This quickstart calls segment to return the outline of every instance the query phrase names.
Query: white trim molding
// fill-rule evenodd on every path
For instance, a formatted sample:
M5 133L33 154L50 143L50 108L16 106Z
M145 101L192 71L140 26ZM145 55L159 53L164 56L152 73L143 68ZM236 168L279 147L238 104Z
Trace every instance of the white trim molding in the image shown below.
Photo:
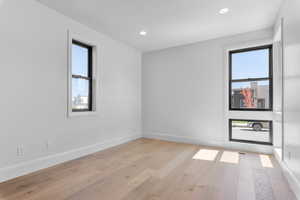
M298 200L300 200L300 183L299 181L294 174L289 168L286 164L282 159L281 155L278 155L278 152L274 150L274 156L280 165L284 175L286 178L292 191L293 191L296 196Z
M97 114L97 103L98 79L97 81L98 75L98 69L99 65L98 61L99 57L99 47L100 45L96 42L89 38L80 34L72 32L73 31L68 30L68 100L67 105L68 109L68 117L80 116L93 115ZM92 111L82 112L73 112L72 109L72 48L73 40L75 40L83 43L92 47L92 100Z
M223 71L224 77L223 75L224 87L223 93L224 99L224 105L223 109L224 117L223 123L224 131L224 135L229 136L229 119L234 119L257 120L267 120L274 121L274 115L273 111L235 111L229 110L229 70L229 52L233 50L243 49L268 45L273 45L272 37L267 37L257 40L251 40L237 43L233 44L226 44L222 47L223 53ZM272 154L273 150L273 146L255 145L250 145L246 143L241 143L239 144L230 142L226 139L224 143L228 146L238 147L242 150L246 150L261 153L265 153ZM274 136L274 129L273 130L273 138ZM274 127L274 122L272 126Z
M192 144L197 144L207 146L223 147L223 145L222 141L204 141L198 138L189 137L173 135L166 133L152 132L148 132L142 136L145 138L161 140L174 142Z
M203 146L207 146L219 148L229 149L239 151L256 152L254 153L272 154L273 152L273 148L272 146L253 144L226 141L216 140L207 140L194 137L177 136L179 135L178 133L176 136L168 133L152 132L144 132L143 135L144 138L155 139L181 143L194 144ZM181 135L185 135L186 134L179 134Z
M53 166L88 155L108 148L138 139L142 137L139 133L134 135L120 138L115 138L101 143L95 144L88 146L61 153L40 158L34 160L3 168L0 168L0 183L17 177L32 173L33 172Z

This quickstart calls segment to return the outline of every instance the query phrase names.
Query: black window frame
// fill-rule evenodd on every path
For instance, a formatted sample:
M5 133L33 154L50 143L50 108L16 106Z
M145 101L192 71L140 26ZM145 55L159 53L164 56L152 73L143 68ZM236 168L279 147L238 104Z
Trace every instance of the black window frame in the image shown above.
M229 119L229 141L233 142L248 143L252 144L267 145L273 146L273 121L271 120L260 120L254 119L256 120L248 119ZM269 142L265 142L249 140L233 139L232 136L232 121L236 121L259 122L268 122L269 124L269 136L270 140Z
M88 51L88 72L87 76L85 76L73 74L73 72L71 69L72 80L74 79L72 78L87 80L89 81L89 85L88 98L89 98L88 107L87 109L74 109L73 106L73 102L72 105L72 112L88 112L93 111L93 46L91 46L82 42L73 39L72 41L72 45L74 44L87 49ZM71 68L72 70L72 65Z
M273 46L271 43L270 45L266 45L253 47L235 50L229 51L229 110L232 111L273 111ZM232 55L236 53L240 53L258 50L262 50L264 49L268 49L269 51L269 77L257 78L237 79L232 80ZM235 82L248 82L259 81L263 81L265 80L269 81L269 108L265 109L257 108L233 108L232 105L232 83Z

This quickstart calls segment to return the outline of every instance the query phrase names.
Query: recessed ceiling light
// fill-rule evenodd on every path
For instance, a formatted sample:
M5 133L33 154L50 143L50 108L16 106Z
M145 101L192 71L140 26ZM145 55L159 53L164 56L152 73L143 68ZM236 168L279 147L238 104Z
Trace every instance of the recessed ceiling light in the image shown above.
M225 14L229 12L229 8L223 8L218 12L221 14Z
M147 32L143 30L138 33L142 36L146 36L147 34Z

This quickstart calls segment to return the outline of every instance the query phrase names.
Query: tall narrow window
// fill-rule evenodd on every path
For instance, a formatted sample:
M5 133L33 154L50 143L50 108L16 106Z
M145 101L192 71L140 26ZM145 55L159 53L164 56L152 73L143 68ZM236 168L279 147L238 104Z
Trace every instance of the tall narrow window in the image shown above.
M92 56L93 47L82 43L73 39L72 44L72 58L71 56L72 62L72 92L72 111L75 112L92 111L92 93L93 89L92 78L93 59Z
M245 49L230 51L229 54L229 108L231 110L244 110L271 111L273 106L272 105L272 51L272 45L258 47Z

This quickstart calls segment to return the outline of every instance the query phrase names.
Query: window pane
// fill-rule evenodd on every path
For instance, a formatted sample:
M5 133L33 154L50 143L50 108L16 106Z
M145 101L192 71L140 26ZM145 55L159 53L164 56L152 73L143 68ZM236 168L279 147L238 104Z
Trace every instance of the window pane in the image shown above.
M83 47L76 44L73 44L72 47L72 74L77 75L88 76L88 52L89 54L88 48Z
M261 143L272 143L271 134L271 126L272 126L270 121L261 121L241 120L232 120L231 123L231 140L236 140L249 141Z
M245 52L237 53L233 53L232 56L232 78L233 80L237 79L258 78L264 78L269 76L269 49L263 49L261 50L254 50Z
M236 109L269 109L270 107L270 98L269 91L270 89L269 84L269 80L265 81L258 81L236 82L232 82L231 95L231 108Z
M84 79L73 78L72 81L72 109L89 109L89 81Z

